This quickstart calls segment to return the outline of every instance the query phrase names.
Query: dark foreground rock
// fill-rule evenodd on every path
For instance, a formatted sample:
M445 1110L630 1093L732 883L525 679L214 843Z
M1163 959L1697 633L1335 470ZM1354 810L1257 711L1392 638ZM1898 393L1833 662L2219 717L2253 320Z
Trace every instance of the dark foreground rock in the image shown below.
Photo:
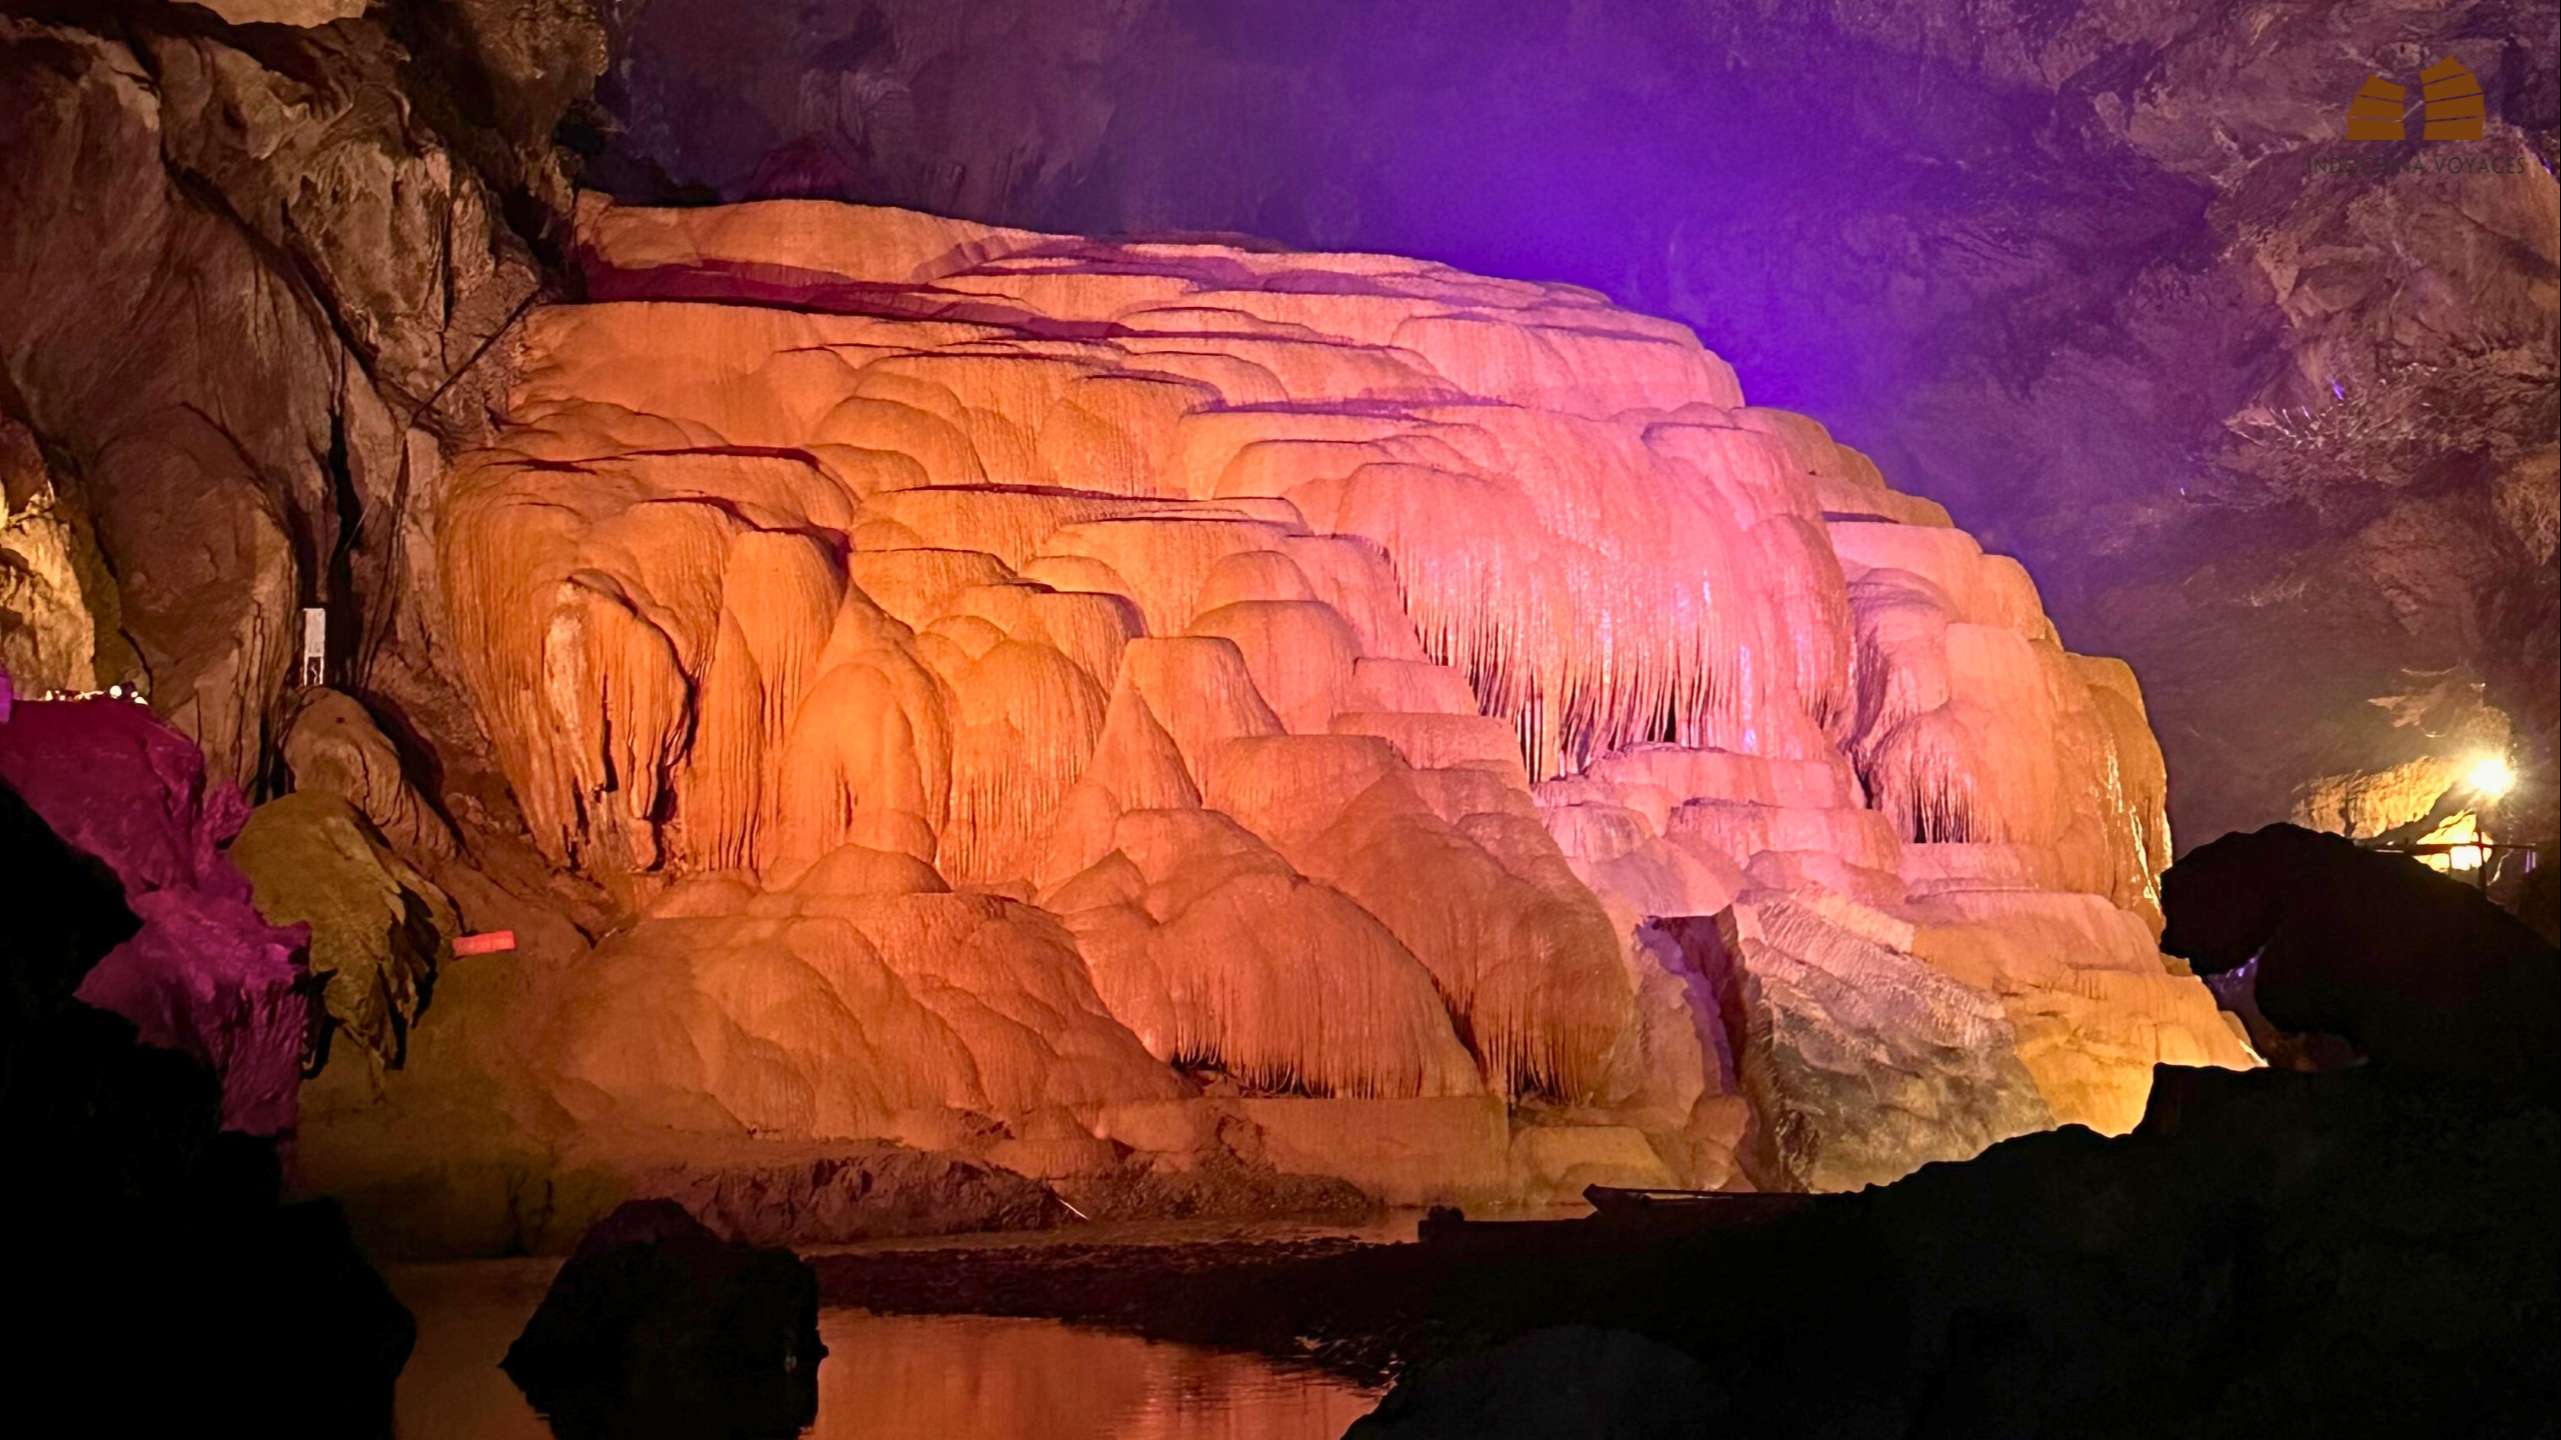
M1862 1193L1810 1197L1795 1215L1756 1226L1675 1233L1612 1225L1477 1227L1461 1242L1369 1246L1340 1240L1202 1247L1083 1246L831 1256L817 1263L830 1303L1066 1318L1401 1382L1359 1435L1748 1434L1759 1436L2555 1435L2561 1256L2551 1218L2561 1127L2551 1096L2551 951L2476 894L2408 862L2299 832L2274 831L2211 845L2173 872L2166 894L2172 941L2213 969L2258 956L2269 1016L2353 1041L2359 1063L2321 1071L2157 1069L2149 1108L2135 1132L2115 1140L2078 1129L2026 1136Z
M880 1309L1052 1316L1194 1343L1243 1348L1365 1379L1402 1376L1417 1388L1381 1411L1378 1435L1437 1434L1476 1387L1423 1377L1535 1332L1571 1325L1634 1334L1693 1358L1708 1381L1696 1433L1789 1437L1893 1435L2550 1434L2557 1389L2550 1341L2561 1324L2561 1255L2548 1217L2561 1136L2554 1112L2499 1091L2369 1066L2325 1074L2160 1070L2153 1107L2135 1134L2112 1140L2079 1130L2016 1138L1969 1162L1932 1166L1888 1188L1811 1199L1799 1215L1760 1227L1674 1236L1538 1231L1515 1243L1066 1247L831 1256L817 1262L828 1301ZM1540 1416L1527 1410L1474 1435L1542 1435Z
M1528 1440L1671 1440L1696 1434L1716 1413L1721 1397L1699 1361L1675 1349L1627 1332L1565 1327L1531 1333L1501 1346L1432 1368L1388 1394L1374 1413L1353 1425L1344 1440L1470 1440L1494 1434Z
M788 1252L721 1239L671 1200L625 1203L590 1230L503 1361L504 1367L561 1436L789 1437L815 1420L817 1365L826 1352L816 1333L818 1282L808 1266Z
M110 867L64 842L9 785L0 784L0 916L6 916L7 987L0 1003L0 1124L11 1182L0 1188L0 1225L17 1243L0 1304L11 1325L12 1408L21 1415L58 1417L81 1434L234 1433L344 1440L390 1434L393 1385L414 1341L414 1324L358 1250L333 1203L280 1204L282 1166L274 1141L220 1129L224 1089L203 1061L174 1049L143 1044L132 1022L73 998L100 957L142 928Z
M2188 959L2198 972L2212 977L2249 968L2257 1009L2282 1031L2336 1036L2372 1061L2412 1073L2463 1078L2490 1085L2527 1088L2550 1105L2561 1060L2561 966L2551 945L2472 887L2403 856L2363 849L2343 837L2277 824L2252 833L2228 835L2189 854L2164 875L2165 950Z
M220 1083L222 1128L263 1136L283 1135L295 1126L301 1060L312 1015L302 930L274 925L254 907L250 885L224 852L248 813L239 789L209 774L195 742L137 705L106 699L12 702L0 720L0 776L65 847L104 865L139 926L128 938L78 967L76 999L130 1021L145 1043L182 1052L208 1069ZM8 911L11 923L23 923L49 896L37 888L33 904Z

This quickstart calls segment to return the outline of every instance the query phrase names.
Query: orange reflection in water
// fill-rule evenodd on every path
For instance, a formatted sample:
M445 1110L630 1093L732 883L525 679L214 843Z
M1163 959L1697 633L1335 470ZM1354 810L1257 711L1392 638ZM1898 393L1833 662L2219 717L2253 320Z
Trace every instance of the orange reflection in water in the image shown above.
M1248 1440L1333 1440L1376 1403L1377 1393L1334 1378L1277 1367L1258 1358L1158 1343L1046 1321L969 1316L901 1317L831 1309L821 1314L821 1334L830 1351L819 1372L820 1405L810 1440ZM526 1261L403 1267L389 1277L420 1325L417 1347L398 1387L398 1434L405 1440L466 1435L478 1440L550 1440L550 1432L496 1365L549 1284L552 1262Z
M869 1440L951 1440L957 1435L1058 1440L1295 1440L1299 1437L1337 1437L1377 1399L1338 1380L1278 1369L1260 1359L1071 1328L1045 1321L973 1317L884 1317L833 1311L821 1323L831 1354L820 1372L820 1412L812 1436L860 1435Z

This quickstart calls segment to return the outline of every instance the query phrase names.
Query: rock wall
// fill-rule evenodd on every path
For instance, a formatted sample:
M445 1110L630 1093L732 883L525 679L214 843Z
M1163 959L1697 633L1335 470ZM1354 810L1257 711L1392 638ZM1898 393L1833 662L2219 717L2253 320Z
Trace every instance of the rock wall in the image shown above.
M116 684L124 667L116 657L122 646L113 581L104 571L87 518L75 498L65 492L26 427L0 416L0 668L23 693L84 692Z
M443 696L409 605L416 495L434 488L443 444L472 437L489 368L475 366L537 281L529 247L502 219L503 197L409 98L412 57L370 24L224 26L194 7L158 6L101 31L0 16L0 99L16 122L0 159L1 403L33 437L110 582L73 589L102 638L89 664L105 680L140 686L158 712L202 745L214 773L257 792L271 779L304 605L330 611L331 679L362 687L461 754L473 739L436 713Z
M1855 1184L2057 1119L2120 1127L2137 1117L2155 1060L2249 1063L2203 991L2152 950L2165 841L2160 760L2128 671L2063 651L2029 581L1801 416L1747 407L1731 370L1680 327L1615 309L1585 290L1484 279L1418 260L1089 241L815 202L667 212L590 204L576 226L588 302L534 314L520 383L494 445L459 461L436 528L457 662L545 855L606 882L644 917L603 944L538 1057L596 1118L807 1137L908 1134L920 1109L1012 1115L1222 1089L1346 1098L1505 1097L1555 1121L1633 1118L1673 1174L1696 1173L1742 1067L1765 1123L1810 1133L1866 1124L1894 1085L1979 1105L1985 1067L2011 1076L1985 1125L1919 1124L1855 1162L1773 1171L1773 1182ZM1771 1001L1719 1011L1712 987L1761 989L1784 954L1848 990L1770 1034ZM1745 916L1711 960L1645 938L1649 919Z

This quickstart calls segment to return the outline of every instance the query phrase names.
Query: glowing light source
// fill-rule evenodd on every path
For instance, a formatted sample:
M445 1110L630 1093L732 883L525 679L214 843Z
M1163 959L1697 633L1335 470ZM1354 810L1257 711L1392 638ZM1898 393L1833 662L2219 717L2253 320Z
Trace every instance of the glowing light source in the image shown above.
M2513 768L2502 755L2486 754L2478 758L2467 773L2466 784L2483 798L2496 799L2507 793L2513 786L2517 777Z

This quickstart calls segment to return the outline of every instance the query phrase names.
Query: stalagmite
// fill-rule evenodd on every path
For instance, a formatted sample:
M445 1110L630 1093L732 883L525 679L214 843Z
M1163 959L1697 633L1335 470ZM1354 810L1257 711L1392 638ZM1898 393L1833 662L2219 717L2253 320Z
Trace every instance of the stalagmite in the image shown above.
M1872 1067L1971 1046L1970 1073L2035 1078L1995 1119L1900 1151L1841 1097L1779 1094L1802 1066L1765 1055L1753 1099L1860 1155L1794 1177L1873 1176L2052 1117L2122 1123L2157 1057L2248 1064L2203 992L2147 949L2165 843L2160 766L2129 671L2064 653L2029 581L1805 417L1745 406L1731 370L1678 326L1616 310L1591 292L1469 276L1429 262L1051 237L862 207L782 202L692 212L589 205L580 214L589 301L539 310L501 440L459 466L441 513L442 585L465 679L544 850L605 882L647 917L601 949L546 1058L584 1106L786 1135L890 1134L921 1106L1000 1114L1192 1093L1179 1070L1254 1094L1381 1100L1505 1096L1540 1113L1639 1104L1654 1153L1692 1160L1735 1144L1714 1098L1736 1093L1712 989L1647 922L1730 912L1719 974L1827 976L1789 1025L1927 1025L1850 1045ZM1837 991L1867 974L1902 977L1856 1004ZM1882 919L1837 940L1843 905ZM2076 1025L2112 1038L2069 1057Z

